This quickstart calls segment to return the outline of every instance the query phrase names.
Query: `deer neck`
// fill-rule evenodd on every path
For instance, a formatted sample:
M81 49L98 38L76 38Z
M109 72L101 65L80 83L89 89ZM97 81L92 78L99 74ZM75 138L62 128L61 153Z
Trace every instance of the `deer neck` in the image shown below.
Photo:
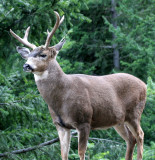
M46 70L42 72L34 72L34 76L36 84L37 83L43 81L49 81L58 82L57 80L58 76L59 78L65 75L57 61L54 59L50 61Z
M35 81L37 85L37 87L41 95L49 106L53 105L55 99L58 99L59 102L61 98L63 93L62 94L65 84L66 80L65 80L67 76L66 75L62 70L57 61L55 60L51 60L49 63L47 70L41 73L39 72L35 72L34 75Z

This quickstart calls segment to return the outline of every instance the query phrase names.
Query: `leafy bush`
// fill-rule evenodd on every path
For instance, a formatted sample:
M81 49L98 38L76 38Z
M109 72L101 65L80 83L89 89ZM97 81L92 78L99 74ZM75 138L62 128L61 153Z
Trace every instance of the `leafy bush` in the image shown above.
M155 127L155 117L154 119L155 111L155 106L154 108L155 102L155 84L152 80L150 76L147 81L147 98L146 105L144 111L142 115L142 119L141 121L142 127L144 131L145 135L144 136L145 143L150 144L151 141L154 141L155 143L155 133L154 135Z
M49 113L47 105L44 102L40 95L39 95L35 85L32 82L32 80L27 81L26 74L24 79L18 71L17 73L7 75L7 79L1 72L0 75L0 131L0 151L1 153L13 150L29 147L40 144L42 142L50 140L58 136L55 127L52 122L51 117ZM41 157L42 160L46 159L53 157L60 157L59 143L52 146L54 147L45 147L41 149L24 154L18 155L9 155L9 159L18 159L18 157L25 159L39 159L36 157ZM59 150L58 154L53 154L54 152ZM22 77L25 82L23 82Z

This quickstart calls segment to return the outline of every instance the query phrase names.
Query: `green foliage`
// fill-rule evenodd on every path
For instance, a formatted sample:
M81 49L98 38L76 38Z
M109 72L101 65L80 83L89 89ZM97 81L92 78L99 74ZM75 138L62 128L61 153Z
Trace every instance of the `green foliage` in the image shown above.
M76 63L77 61L80 63L82 62L85 66L84 70L88 70L88 74L96 74L100 75L102 74L106 74L112 70L112 63L111 59L109 64L108 65L108 60L112 58L112 54L107 53L112 50L110 49L106 49L104 48L106 41L105 37L109 37L109 33L105 32L108 30L103 26L105 25L101 15L106 13L106 7L104 3L103 6L105 7L99 7L102 5L103 1L94 1L90 0L92 1L88 1L87 6L88 4L88 8L82 8L81 13L82 13L89 18L89 21L85 20L80 23L78 19L73 19L74 25L74 26L70 32L69 35L71 42L69 45L69 47L64 50L64 55L63 53L62 58L69 59L72 64ZM107 11L106 15L107 14L109 13L111 11ZM90 70L91 65L92 66L94 67ZM108 42L107 45L109 45Z
M93 143L88 143L88 151L87 151L89 154L89 160L91 155L92 156L91 159L94 160L98 159L99 160L108 160L105 158L106 157L104 156L109 154L109 151L105 152L97 153L99 154L94 154L93 149L95 148L95 144Z
M9 75L6 79L3 74L0 74L0 128L1 132L0 133L0 152L4 152L33 146L45 141L52 139L57 136L57 133L55 127L52 122L47 106L39 95L35 85L34 85L30 79L29 82L25 76L25 80L27 83L22 82L21 78L21 74L17 72L15 75ZM60 157L59 148L58 144L54 147L48 148L46 147L41 150L33 151L35 152L28 153L18 156L10 155L9 159L18 159L17 157L24 159L30 159L27 157L31 157L31 159L39 157L42 153L51 153L46 155L46 158L42 156L42 159L46 159L51 157L51 156L55 157ZM57 155L51 154L55 151L59 152ZM22 87L18 88L21 84L18 83L23 83ZM27 86L32 86L30 87Z
M146 160L144 159L148 160L152 160L155 159L155 143L154 142L150 142L151 145L149 146L144 147L144 152L143 159Z
M155 31L155 26L151 24L153 23L151 22L155 22L154 10L152 6L155 4L155 1L150 1L144 5L142 1L137 1L136 4L134 0L128 1L124 0L118 2L117 12L119 16L117 19L118 23L119 24L117 28L114 28L112 24L110 23L110 19L106 17L106 15L103 16L104 19L106 24L109 28L109 32L114 33L115 33L116 37L115 41L111 41L111 43L117 43L119 47L120 55L121 70L125 72L131 73L146 81L148 76L151 76L155 81L155 59L154 55L155 51L154 43Z
M93 156L92 160L108 160L108 159L103 157L106 157L104 156L110 153L108 151L104 153L100 153L94 156Z
M155 106L154 108L155 102L155 84L152 80L151 77L149 77L147 83L147 99L146 106L144 110L144 113L142 115L142 127L144 131L145 135L145 141L148 145L151 141L155 142L155 117L154 119L155 111Z
M155 111L154 107L155 103L155 47L154 43L155 31L155 0L147 1L123 0L119 1L116 8L117 14L117 26L115 29L112 24L111 7L110 1L106 0L52 0L6 0L1 0L0 5L0 81L0 153L34 146L57 137L56 129L52 121L46 104L40 96L33 79L33 76L22 71L22 67L24 62L18 54L15 54L15 45L22 45L9 34L9 28L22 37L26 28L31 25L29 41L38 46L44 44L47 36L46 29L52 30L55 20L55 16L53 12L55 10L59 12L60 16L65 15L65 21L59 28L52 39L51 44L56 45L62 37L66 36L66 43L57 58L64 72L73 74L76 73L102 75L104 74L115 73L113 62L113 50L112 45L117 43L120 56L120 72L126 72L135 75L147 83L147 101L141 122L145 135L144 156L144 160L151 160L155 158L155 117L154 119ZM94 160L98 159L103 160L117 160L124 159L125 151L125 143L112 128L105 131L92 131L89 137L97 137L101 140L89 140L88 147L86 154L86 160L90 159ZM27 160L31 159L36 160L48 160L52 159L61 160L59 142L37 150L17 155L10 154L7 158L1 158L12 160L20 159ZM77 148L77 139L72 138L71 148L69 158L71 160L79 159ZM113 34L117 35L115 41L113 39ZM136 149L134 155L136 160Z
M148 146L145 145L144 147L143 158L145 160L154 160L155 156L155 143L153 142L149 143L152 145ZM136 160L137 157L136 153L134 156L134 160ZM120 160L126 160L124 158Z

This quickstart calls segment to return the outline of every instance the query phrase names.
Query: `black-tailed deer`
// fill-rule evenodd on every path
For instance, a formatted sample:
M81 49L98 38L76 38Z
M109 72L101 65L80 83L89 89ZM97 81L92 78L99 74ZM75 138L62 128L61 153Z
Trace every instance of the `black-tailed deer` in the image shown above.
M81 160L85 160L85 155L89 134L91 129L105 129L113 127L126 142L127 146L126 156L126 160L132 160L134 147L137 142L137 160L142 160L143 148L143 140L144 134L141 128L140 123L141 115L145 106L146 96L146 85L139 79L131 75L123 73L107 75L105 76L93 76L78 74L67 75L62 70L56 60L56 57L59 51L62 47L65 41L64 39L54 46L49 47L51 39L56 30L63 21L64 17L60 20L59 13L55 12L57 19L56 23L52 31L48 35L45 45L37 47L33 44L29 43L27 39L30 27L26 31L23 39L18 36L11 30L10 31L13 36L19 41L30 48L32 48L32 51L23 47L17 47L17 50L23 58L27 60L23 67L26 72L32 72L39 91L47 104L54 123L56 126L60 140L62 160L68 160L68 155L70 143L70 129L76 129L78 132L78 152Z

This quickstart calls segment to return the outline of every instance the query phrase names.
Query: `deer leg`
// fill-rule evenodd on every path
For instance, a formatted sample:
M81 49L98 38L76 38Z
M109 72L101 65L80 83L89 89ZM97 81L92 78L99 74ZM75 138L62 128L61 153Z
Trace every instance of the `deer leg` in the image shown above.
M61 148L61 152L62 160L68 160L68 155L70 144L70 130L68 129L66 129L57 125L56 127L57 129L60 141Z
M144 133L140 125L140 124L139 120L135 119L137 120L133 120L127 123L127 124L135 138L136 138L137 144L137 160L142 160L143 154L143 147Z
M77 131L78 129L78 153L80 157L80 160L85 160L85 153L87 148L87 144L90 131L90 125L88 123L84 123L86 124L83 124L79 126L78 125Z
M135 138L127 127L128 126L123 125L125 124L121 124L114 127L114 128L117 132L126 142L127 146L125 160L131 160L133 159L133 155L134 147L136 143L136 139Z

